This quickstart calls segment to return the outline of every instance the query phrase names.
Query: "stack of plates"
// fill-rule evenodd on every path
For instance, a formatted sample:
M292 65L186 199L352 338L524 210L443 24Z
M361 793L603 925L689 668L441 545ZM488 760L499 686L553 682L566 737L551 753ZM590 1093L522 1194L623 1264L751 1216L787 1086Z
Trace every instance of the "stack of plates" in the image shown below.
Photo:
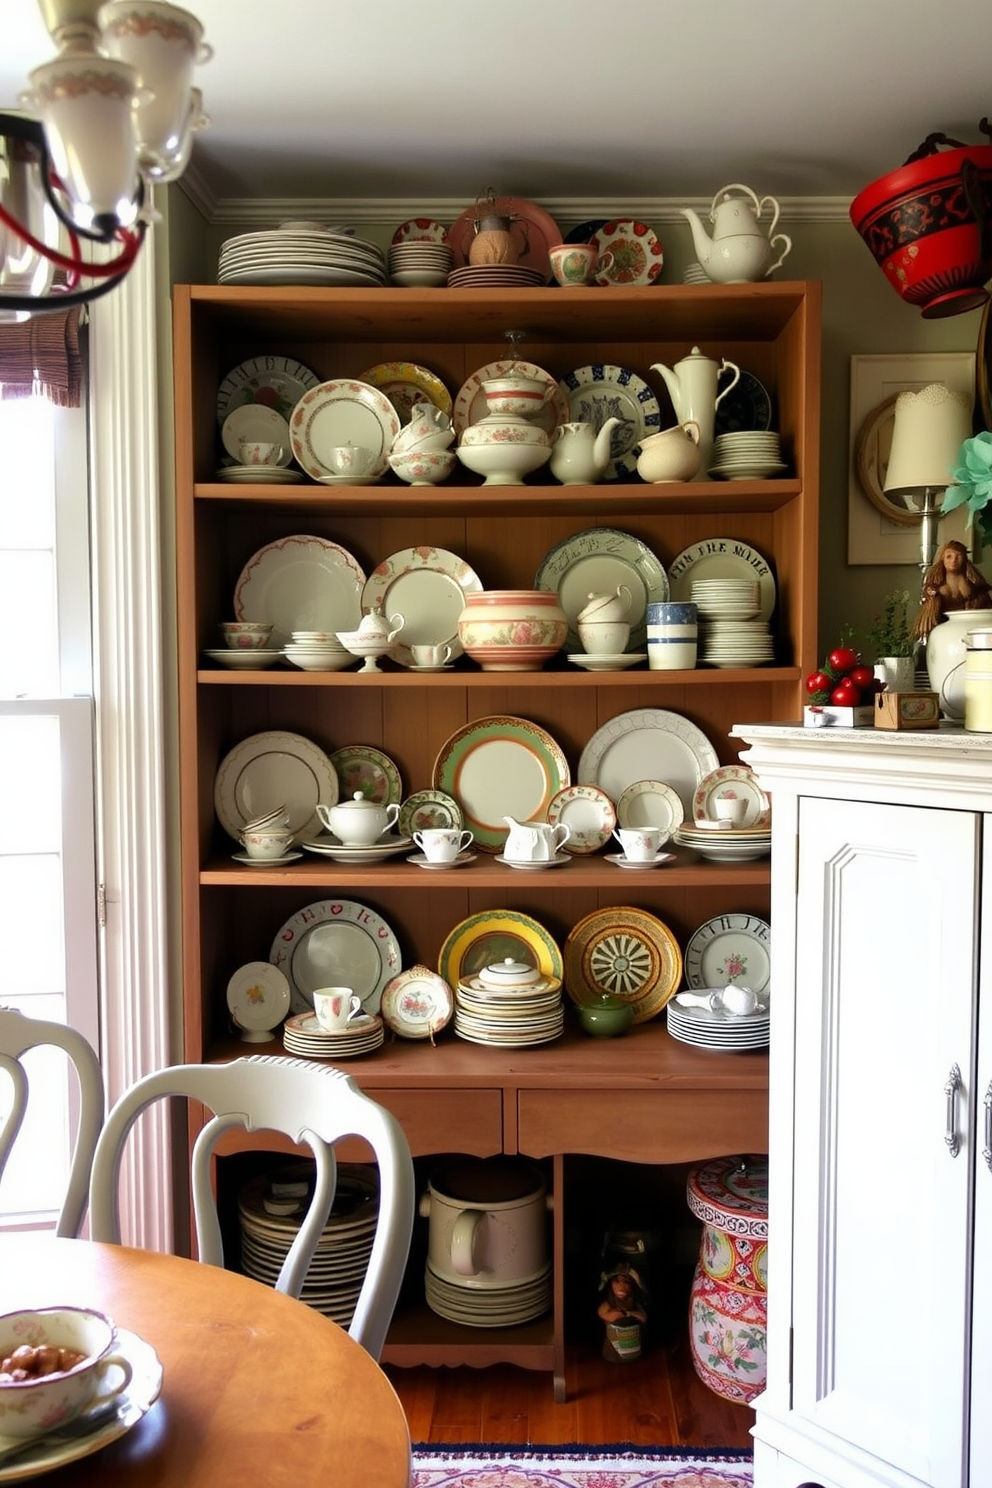
M761 612L761 595L758 579L726 578L695 579L691 586L692 602L696 604L699 618L705 621L749 620L758 617Z
M302 471L282 466L266 466L233 464L221 467L214 473L218 482L274 485L300 482L303 478Z
M302 844L309 852L328 857L337 862L355 865L370 864L383 861L399 855L408 853L414 845L412 838L388 833L373 844L365 846L354 846L342 844L333 834L327 833L311 840L305 840Z
M787 467L781 458L779 435L774 431L738 430L717 435L714 444L714 465L708 473L730 479L762 479L783 473Z
M682 1006L673 1000L668 1003L666 1010L668 1032L679 1041L699 1047L717 1050L740 1051L767 1047L770 1039L770 1016L767 1005L759 1004L758 1010L747 1016L734 1015L725 1010Z
M301 1299L346 1329L351 1322L372 1249L378 1217L378 1182L375 1167L353 1164L339 1164L334 1202L302 1289ZM242 1247L242 1268L247 1275L267 1285L274 1285L306 1210L312 1190L314 1164L300 1162L270 1174L259 1174L245 1185L238 1200Z
M225 241L220 250L218 280L220 284L379 286L387 282L384 254L378 246L349 234L324 229L315 224L290 224L278 229L241 234Z
M446 284L453 261L452 249L446 243L415 240L409 240L391 245L389 252L389 271L391 283L406 287L440 287Z
M771 826L737 828L712 825L683 823L674 833L675 843L690 847L706 860L717 862L744 862L756 860L768 855L771 849Z
M708 284L712 282L700 262L695 261L688 264L683 271L683 284Z
M428 1260L425 1272L425 1287L427 1304L438 1315L465 1326L486 1327L512 1326L540 1316L549 1311L552 1304L552 1279L550 1262L534 1277L512 1285L481 1288L468 1277L463 1284L445 1278L435 1271Z
M291 1015L283 1024L283 1043L287 1051L302 1057L337 1060L368 1054L382 1046L384 1039L384 1026L381 1017L375 1014L363 1014L354 1018L344 1029L329 1031L322 1028L313 1012Z
M762 618L760 584L756 579L728 578L694 579L691 588L692 601L697 605L699 617L699 660L718 667L743 667L762 664L774 660L774 645L766 619Z
M458 980L455 994L454 1028L458 1035L469 1042L510 1048L544 1044L561 1037L564 1026L561 978L554 976L544 976L539 981L512 989L493 988L476 977Z
M303 670L312 671L335 671L344 669L353 664L357 658L344 647L333 632L293 631L292 640L283 647L283 655L294 665Z
M521 264L503 264L499 265L468 265L452 270L447 277L448 286L454 288L474 287L483 289L502 288L518 288L532 286L542 286L547 282L544 270L528 267Z

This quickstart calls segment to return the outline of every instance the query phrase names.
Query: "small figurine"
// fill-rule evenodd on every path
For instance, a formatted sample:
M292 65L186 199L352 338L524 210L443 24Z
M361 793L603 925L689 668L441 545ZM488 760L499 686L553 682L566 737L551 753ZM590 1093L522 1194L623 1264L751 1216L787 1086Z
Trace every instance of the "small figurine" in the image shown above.
M605 1326L602 1356L609 1362L626 1362L639 1358L642 1352L642 1329L647 1319L643 1286L639 1273L626 1262L620 1262L616 1267L602 1275L599 1290L604 1296L598 1308L598 1314Z
M937 624L951 611L988 608L992 602L992 588L968 556L967 549L961 541L952 539L942 545L933 563L925 575L920 606L915 622L914 633L917 638L924 641Z

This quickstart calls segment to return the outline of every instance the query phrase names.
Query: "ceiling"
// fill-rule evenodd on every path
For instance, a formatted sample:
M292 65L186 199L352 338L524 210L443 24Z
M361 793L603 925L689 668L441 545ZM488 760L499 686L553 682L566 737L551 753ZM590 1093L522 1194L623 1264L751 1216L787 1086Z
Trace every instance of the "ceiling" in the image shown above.
M703 197L736 180L781 197L851 197L866 183L898 166L932 131L979 143L978 120L992 112L988 40L988 0L947 0L939 10L921 0L835 0L819 5L787 0L567 0L505 0L493 7L466 0L351 0L191 0L215 56L196 72L213 126L197 138L191 170L199 195L220 208L245 199L474 200L488 187L540 201ZM3 0L0 106L13 107L31 69L55 55L33 0Z

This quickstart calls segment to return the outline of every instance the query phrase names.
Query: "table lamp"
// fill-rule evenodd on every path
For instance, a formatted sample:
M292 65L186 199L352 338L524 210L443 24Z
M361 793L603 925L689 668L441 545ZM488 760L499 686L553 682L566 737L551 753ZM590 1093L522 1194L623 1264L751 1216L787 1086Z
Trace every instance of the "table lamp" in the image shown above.
M902 496L909 511L918 512L920 517L920 566L925 575L935 559L941 499L948 485L952 484L951 471L957 460L961 445L971 432L971 410L966 395L954 392L943 383L932 383L918 390L901 392L896 400L890 454L883 485L885 492Z

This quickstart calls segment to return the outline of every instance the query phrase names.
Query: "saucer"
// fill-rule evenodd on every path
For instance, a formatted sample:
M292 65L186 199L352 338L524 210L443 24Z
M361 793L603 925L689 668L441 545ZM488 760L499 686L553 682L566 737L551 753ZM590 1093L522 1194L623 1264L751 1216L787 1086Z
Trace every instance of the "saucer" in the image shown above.
M660 851L653 859L638 861L628 859L624 853L606 854L606 860L622 868L640 870L661 866L676 859L674 854Z
M476 861L477 854L466 849L459 853L453 860L444 862L429 861L424 853L417 853L410 856L407 860L419 867L435 870L441 870L461 867Z
M568 657L568 661L590 671L623 670L647 660L647 653L595 654L572 653Z
M523 870L539 870L559 867L571 862L571 856L566 852L559 852L552 860L529 861L511 860L499 855L494 858L495 862L503 864L512 868Z
M454 664L449 662L444 664L434 665L420 665L408 664L405 669L408 671L416 673L437 673L450 671L454 669Z
M263 859L255 858L246 853L232 854L233 860L244 865L259 868L266 868L284 865L299 859L304 855L300 852L292 851L277 858Z

